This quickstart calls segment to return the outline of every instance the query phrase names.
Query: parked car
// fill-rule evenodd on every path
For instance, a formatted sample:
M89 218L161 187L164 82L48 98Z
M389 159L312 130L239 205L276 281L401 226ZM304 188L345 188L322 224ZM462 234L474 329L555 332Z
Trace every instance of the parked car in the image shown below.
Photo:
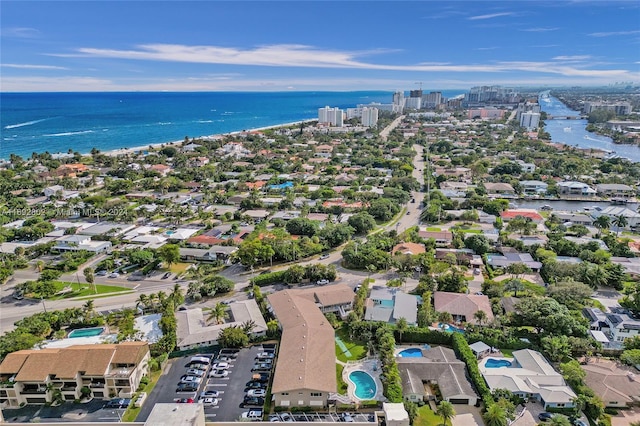
M110 278L117 278L121 275L119 273L115 272L114 272L110 274L109 277Z
M329 280L325 279L322 279L317 281L317 285L325 285L329 284Z
M200 393L200 398L202 399L211 397L212 398L216 398L220 396L220 392L216 390L211 391L211 390L207 391L204 391Z
M554 415L551 413L547 412L543 412L539 414L538 417L539 420L544 422L549 421L553 418Z
M114 398L107 402L107 403L104 408L126 408L130 405L131 401L131 399L127 398Z
M183 375L181 378L181 383L194 383L198 384L201 383L202 379L203 378L191 375Z
M331 256L328 254L324 254L322 255L321 255L319 259L321 260L329 258Z
M262 420L263 412L260 408L259 410L252 410L244 412L241 415L241 420L248 421L246 420L253 421L260 421Z
M287 413L281 413L280 415L280 419L284 422L293 422L295 421L291 414Z
M171 272L166 272L162 277L162 279L166 279L170 277L171 276Z
M193 398L177 398L173 400L175 401L173 402L180 403L193 403L195 402Z
M272 367L272 364L270 363L257 363L252 367L251 371L270 371Z
M208 369L208 365L203 364L199 363L190 363L186 365L187 368L196 370L205 371Z
M271 352L261 352L256 355L256 359L261 358L273 358L275 357L275 353Z
M105 276L109 273L105 270L100 270L95 273L96 276Z
M228 370L215 369L210 372L209 377L218 378L222 378L227 377L229 373Z
M244 398L244 400L242 406L260 406L264 405L265 399L261 397L248 397L248 396Z
M269 381L270 375L268 372L263 372L259 373L253 374L252 379L252 381L257 382L263 383L267 383Z
M203 405L209 406L213 406L218 405L220 399L216 398L207 397L202 400Z
M264 398L266 395L266 390L264 389L252 389L248 391L247 392L247 396L250 397L257 397Z
M340 417L343 422L354 422L354 420L351 414L349 413L342 413Z
M230 366L228 362L218 362L214 364L213 363L212 369L221 370L225 370L229 368Z
M186 372L186 374L191 376L202 377L205 375L205 371L204 370L196 369L188 369Z
M265 389L267 385L268 384L260 382L254 381L249 381L251 382L247 382L245 390L245 392L252 389Z
M176 389L176 392L194 392L198 390L198 384L191 382L193 383L179 383Z

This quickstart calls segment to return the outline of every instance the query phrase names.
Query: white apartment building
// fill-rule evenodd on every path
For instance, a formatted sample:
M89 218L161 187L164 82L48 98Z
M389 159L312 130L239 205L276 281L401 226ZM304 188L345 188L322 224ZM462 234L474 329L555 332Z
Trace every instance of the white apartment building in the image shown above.
M378 110L375 108L368 108L366 107L362 109L361 121L363 126L372 127L376 125L378 120Z
M410 97L405 99L405 108L418 110L421 109L422 105L422 98L420 97Z
M529 112L521 113L520 122L520 126L528 129L529 130L537 129L539 126L540 117L540 113Z
M427 94L423 94L422 99L422 107L430 109L436 108L443 103L442 92L431 92Z
M328 123L336 127L342 127L344 123L343 111L337 107L333 108L326 106L323 108L318 108L318 117L319 123Z
M405 101L404 92L400 91L396 91L393 96L393 100L392 101L393 105L398 106L401 110L403 109L405 105Z

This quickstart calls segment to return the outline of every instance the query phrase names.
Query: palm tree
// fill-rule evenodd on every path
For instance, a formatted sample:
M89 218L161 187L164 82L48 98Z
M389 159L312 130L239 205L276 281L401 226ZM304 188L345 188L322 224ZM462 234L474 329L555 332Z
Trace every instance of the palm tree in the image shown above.
M609 216L603 215L601 215L594 220L593 225L598 229L602 230L606 229L608 230L611 224L611 222Z
M445 401L441 401L437 407L436 414L443 418L443 424L446 426L447 422L454 417L455 417L456 413L452 403Z
M554 426L571 426L571 424L570 420L566 416L559 414L555 414L550 420L549 425Z
M95 311L94 301L93 299L89 299L84 303L82 307L83 311L83 315L87 318L91 318L93 315Z
M523 290L524 290L524 285L520 279L516 278L512 278L505 284L504 289L508 291L512 291L514 292L514 296L512 297L517 297L517 292Z
M150 297L145 294L140 294L137 301L136 302L136 306L137 308L141 308L143 313L144 313L144 311L148 306L150 302Z
M207 318L207 321L215 320L216 324L221 324L227 316L227 309L226 305L220 302L215 305L215 307L210 310L210 314Z
M45 263L41 260L39 260L35 262L35 269L40 273L43 271Z
M184 303L185 299L182 289L180 285L176 283L173 288L172 293L168 296L173 300L174 304L174 309L177 309L178 306Z
M401 316L396 323L396 330L398 333L399 337L399 341L401 344L402 340L402 337L403 333L407 330L408 326L408 324L406 318L402 317Z
M507 426L508 424L507 415L503 407L495 403L490 405L483 417L486 426Z
M241 329L248 335L254 330L257 325L255 321L253 320L247 320L241 324Z
M451 313L447 312L439 312L437 316L439 322L446 324L450 323L453 321L453 317Z
M488 318L487 314L483 310L479 310L475 312L473 316L477 323L477 324L481 326L483 322L485 322Z
M619 234L621 229L625 228L628 224L628 221L626 217L622 215L619 215L613 218L612 224L617 227L617 237Z

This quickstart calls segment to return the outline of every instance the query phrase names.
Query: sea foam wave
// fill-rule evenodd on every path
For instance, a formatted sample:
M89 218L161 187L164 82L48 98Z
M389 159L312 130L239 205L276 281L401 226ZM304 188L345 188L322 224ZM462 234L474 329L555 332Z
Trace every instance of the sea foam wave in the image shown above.
M49 118L45 118L43 119L35 120L26 122L9 125L5 126L4 129L10 129L23 127L32 125L51 119Z
M84 130L86 131L68 132L59 133L51 134L46 134L42 136L46 137L58 137L75 135L93 133L93 130Z

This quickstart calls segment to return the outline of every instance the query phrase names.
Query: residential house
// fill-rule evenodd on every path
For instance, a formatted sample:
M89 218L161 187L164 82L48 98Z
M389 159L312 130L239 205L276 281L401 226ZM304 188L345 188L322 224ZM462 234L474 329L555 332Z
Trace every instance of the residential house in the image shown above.
M109 241L92 241L90 236L76 234L74 235L66 235L57 239L54 245L51 249L54 252L79 251L85 250L94 253L110 253L112 249L112 243Z
M344 284L336 284L331 286L321 287L314 287L300 290L297 295L313 301L322 313L334 313L339 317L345 319L353 308L353 304L355 296L352 288Z
M625 218L627 222L626 228L635 228L640 226L640 213L625 207L610 206L605 208L597 207L591 214L594 219L596 219L600 216L609 216L612 227L616 227L613 224L615 219L620 216Z
M529 253L506 252L501 255L493 253L486 255L488 265L494 268L507 268L510 264L521 263L527 266L534 272L539 272L542 267L542 262L534 261L532 257Z
M178 350L187 350L205 346L211 346L216 344L220 333L224 328L235 326L240 326L244 323L253 321L255 325L251 333L252 337L265 336L267 328L266 323L254 298L249 300L231 302L228 306L228 320L223 321L219 324L214 321L207 321L206 314L201 308L190 309L176 312L177 330L177 345Z
M491 197L512 198L516 196L513 186L507 183L493 183L489 182L484 184L486 191L488 196Z
M617 342L622 344L626 338L631 338L640 334L640 320L631 317L630 312L623 308L613 308L611 313L607 313L605 322L607 323L609 330L605 332L605 333L611 342Z
M559 196L570 197L574 196L585 197L592 197L596 195L596 191L586 184L586 183L574 181L566 181L557 183L557 189Z
M510 209L502 212L501 217L504 222L507 222L515 218L521 217L527 219L529 219L533 222L537 224L542 223L544 219L536 210L532 209Z
M370 321L381 321L393 324L397 322L400 318L404 318L409 325L415 325L417 322L417 316L418 300L416 296L407 294L396 288L374 286L371 290L370 295L366 302L366 309L364 319Z
M594 357L589 360L586 365L580 365L585 373L584 382L594 393L598 397L603 401L606 408L626 408L640 404L640 378L636 369L623 365L616 361L598 357Z
M492 391L496 389L506 389L526 400L535 400L541 402L545 410L551 408L573 408L576 395L571 388L567 386L561 374L557 372L539 352L528 349L513 351L513 357L510 361L512 365L500 368L489 368L485 366L487 358L480 363L480 371L489 387Z
M89 387L92 397L102 399L117 398L131 398L140 384L142 377L147 374L150 355L148 342L124 342L119 344L79 345L54 349L37 349L16 351L7 355L0 365L0 404L12 407L16 407L26 404L43 404L53 402L55 393L59 390L64 401L80 400L82 387Z
M520 165L521 169L523 173L533 173L536 169L536 168L535 164L531 163L524 162L523 160L516 160L515 162Z
M433 295L434 300L433 305L436 312L447 312L451 314L455 322L464 322L474 324L478 323L474 316L477 311L485 311L486 317L485 324L491 322L494 318L491 307L491 303L488 297L483 295L456 293L436 291Z
M536 180L527 180L523 181L519 181L522 188L523 193L527 195L535 195L546 194L548 189L548 184L544 182Z
M593 226L593 218L585 214L575 213L571 213L555 212L551 215L564 223L567 226L576 225Z
M597 195L605 197L618 198L622 198L626 199L634 197L634 190L631 186L623 184L597 184L596 187Z
M469 382L465 363L456 358L455 353L452 349L440 346L422 350L422 357L397 357L396 362L401 377L404 399L417 403L421 403L435 398L433 390L427 391L431 386L437 385L443 400L456 404L475 405L478 400L478 396Z
M211 246L210 248L206 249L189 248L181 247L179 249L181 260L189 262L191 261L206 262L215 262L219 260L228 264L231 256L238 248L234 246Z
M335 346L335 332L315 302L306 296L300 294L302 290L285 290L273 293L267 296L270 309L279 323L282 331L278 359L273 376L271 392L275 407L327 407L329 395L337 391L335 350L326 350Z
M418 234L420 238L427 239L434 239L437 247L448 247L452 244L453 240L453 233L450 231L424 231L420 230Z
M424 244L421 244L409 242L404 242L398 244L392 248L391 254L393 255L397 254L414 255L425 253L426 251Z

